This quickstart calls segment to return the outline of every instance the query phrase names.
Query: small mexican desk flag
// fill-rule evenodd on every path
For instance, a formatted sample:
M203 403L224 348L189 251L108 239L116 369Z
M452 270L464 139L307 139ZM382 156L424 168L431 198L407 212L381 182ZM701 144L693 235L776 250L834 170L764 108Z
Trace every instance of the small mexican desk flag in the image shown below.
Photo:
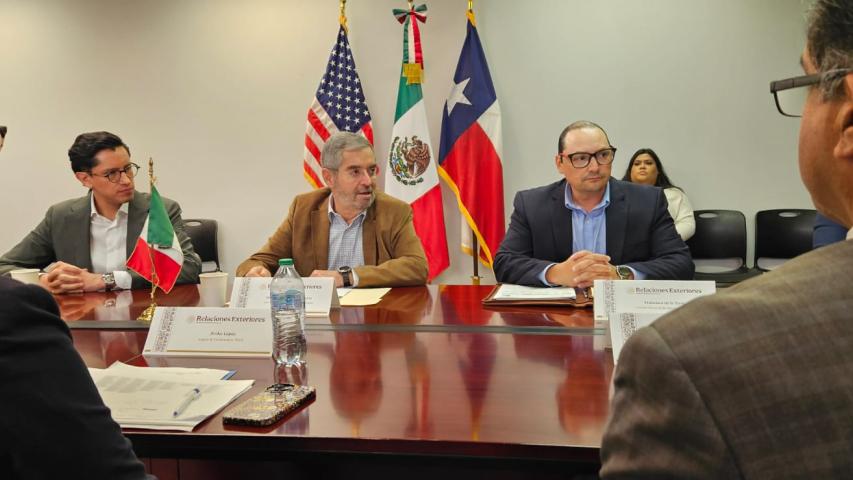
M152 184L148 217L140 234L133 252L126 262L127 267L152 283L168 294L174 286L182 268L183 260L183 254L169 216L164 206L156 187Z

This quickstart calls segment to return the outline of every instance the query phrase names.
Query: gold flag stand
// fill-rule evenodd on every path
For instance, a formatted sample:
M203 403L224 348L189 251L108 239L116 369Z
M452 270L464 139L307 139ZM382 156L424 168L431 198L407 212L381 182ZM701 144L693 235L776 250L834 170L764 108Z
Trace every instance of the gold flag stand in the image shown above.
M150 243L148 243L149 257L152 271L150 299L151 301L150 305L149 305L136 320L147 323L151 322L157 305L155 298L158 281L153 255L153 250L154 246ZM153 158L149 157L149 191L152 192L156 178L154 175L154 165Z

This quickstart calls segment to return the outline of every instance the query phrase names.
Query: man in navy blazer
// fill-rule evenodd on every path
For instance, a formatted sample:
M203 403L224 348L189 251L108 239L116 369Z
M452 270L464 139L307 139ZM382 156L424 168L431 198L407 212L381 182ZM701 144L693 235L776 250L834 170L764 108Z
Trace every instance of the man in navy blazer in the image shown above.
M561 133L555 163L565 180L517 193L509 229L495 257L495 271L498 282L535 286L555 286L588 287L597 279L693 279L694 267L688 248L676 231L662 189L615 180L610 174L616 148L611 145L605 131L593 122L579 121L571 124Z

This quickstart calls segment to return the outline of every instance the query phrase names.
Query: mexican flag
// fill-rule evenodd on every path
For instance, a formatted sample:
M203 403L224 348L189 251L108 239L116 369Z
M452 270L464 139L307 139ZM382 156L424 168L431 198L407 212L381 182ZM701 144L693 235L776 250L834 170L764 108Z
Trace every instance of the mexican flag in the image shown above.
M385 192L410 204L412 208L414 227L425 251L429 266L429 280L433 279L449 266L449 257L446 238L441 191L433 152L430 146L430 138L421 85L423 78L423 58L420 32L418 22L426 22L426 5L422 5L406 10L395 9L394 14L398 21L403 24L403 58L397 98L395 117L387 169L385 173Z
M170 292L180 274L184 258L181 248L170 219L157 189L152 184L150 203L148 216L136 244L133 252L126 262L127 267L160 288L166 293Z

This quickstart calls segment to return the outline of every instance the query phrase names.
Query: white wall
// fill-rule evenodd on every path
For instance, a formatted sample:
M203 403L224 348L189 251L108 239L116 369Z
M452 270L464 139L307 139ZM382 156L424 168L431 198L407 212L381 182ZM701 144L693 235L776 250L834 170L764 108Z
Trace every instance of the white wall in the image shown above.
M77 133L108 129L126 140L137 163L155 157L161 193L181 202L185 217L212 217L220 221L220 250L225 269L232 272L240 261L261 245L282 219L293 196L309 189L300 172L306 109L319 81L337 31L338 1L256 0L0 0L0 123L11 128L0 158L0 251L9 249L37 224L50 204L85 193L70 174L66 152ZM796 75L804 36L804 3L800 0L673 0L543 1L479 0L474 3L480 31L503 112L506 217L510 216L514 192L559 179L552 162L558 132L571 121L588 118L602 124L619 150L613 174L620 177L633 150L652 146L661 156L671 178L686 190L695 208L727 208L743 210L750 224L757 209L812 206L796 170L798 121L777 114L768 87L770 80ZM351 42L373 119L378 156L387 154L401 55L401 29L390 9L405 7L405 1L349 0L348 11ZM429 0L429 19L423 30L426 64L425 94L434 150L438 149L440 114L465 33L465 0ZM436 280L442 283L468 283L471 259L458 252L459 218L451 192L443 186L452 267Z

